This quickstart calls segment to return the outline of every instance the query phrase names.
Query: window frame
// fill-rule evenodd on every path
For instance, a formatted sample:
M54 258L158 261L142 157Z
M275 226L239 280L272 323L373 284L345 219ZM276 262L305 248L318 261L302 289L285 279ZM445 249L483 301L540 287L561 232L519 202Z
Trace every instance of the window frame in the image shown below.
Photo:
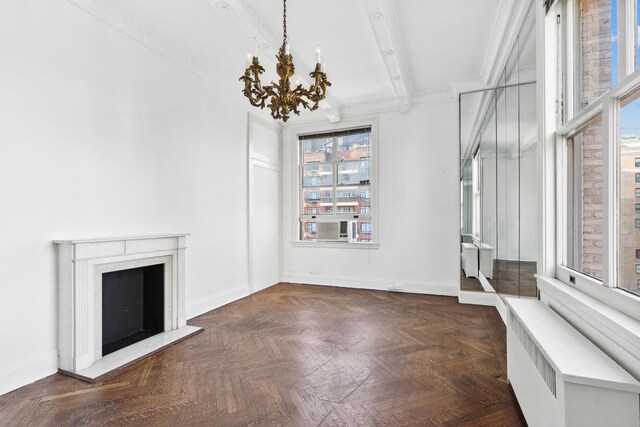
M378 155L379 149L378 120L375 116L358 120L351 120L333 124L322 123L295 127L291 128L291 137L295 148L292 152L293 159L292 164L296 169L293 176L297 178L292 180L292 195L291 238L291 244L300 247L315 247L336 248L341 247L378 249L379 245L380 225L378 210ZM301 212L303 192L301 146L299 137L304 135L330 133L356 129L370 127L371 152L369 181L369 189L371 197L369 214L362 214L358 211L351 213L338 214L334 209L332 214L324 215L305 215ZM358 242L354 241L325 242L300 240L300 221L328 222L340 220L366 221L372 224L371 240ZM337 165L341 162L334 162L335 185L331 184L335 191L339 191L340 187L337 183ZM359 191L354 190L359 198ZM335 203L336 194L334 198L334 207Z
M564 0L555 11L561 16L560 34L554 34L561 39L558 45L561 51L560 62L556 68L561 74L562 87L556 87L553 92L556 99L563 99L563 122L557 124L555 131L555 211L555 278L566 284L576 288L615 309L635 319L640 321L640 296L617 287L618 271L617 265L619 233L618 225L619 205L619 119L620 103L623 99L640 90L640 69L636 70L635 41L629 37L636 37L632 27L636 19L630 12L635 13L637 0L617 0L618 14L618 68L619 72L618 83L574 115L575 107L573 103L575 87L573 73L581 71L573 66L576 61L576 50L580 45L579 40L575 40L576 28L576 5L579 0ZM599 116L603 117L600 124L604 147L603 160L603 279L599 280L565 266L568 234L567 225L567 194L563 187L567 181L567 141ZM553 75L548 68L544 75ZM549 105L543 105L544 110L548 110Z

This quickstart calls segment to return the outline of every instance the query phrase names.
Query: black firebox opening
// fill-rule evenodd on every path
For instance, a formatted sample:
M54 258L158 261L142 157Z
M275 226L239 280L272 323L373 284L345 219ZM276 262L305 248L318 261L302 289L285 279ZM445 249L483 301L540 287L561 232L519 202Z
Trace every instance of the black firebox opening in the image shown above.
M162 332L164 328L164 264L148 266L111 272L102 274L102 352L103 356Z

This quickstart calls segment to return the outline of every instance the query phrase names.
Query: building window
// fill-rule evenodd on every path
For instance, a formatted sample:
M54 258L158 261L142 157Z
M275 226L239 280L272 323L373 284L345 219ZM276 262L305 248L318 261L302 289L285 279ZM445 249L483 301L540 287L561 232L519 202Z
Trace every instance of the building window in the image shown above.
M640 249L639 249L634 250L636 251L636 259L640 259Z
M552 31L548 34L559 42L555 45L561 66L547 69L549 73L560 72L555 100L574 100L561 109L562 115L555 120L562 152L557 158L556 172L560 178L557 190L562 198L556 249L562 261L556 268L557 277L568 282L570 274L590 295L627 311L618 293L591 292L589 286L602 286L629 291L639 296L638 287L640 237L640 107L640 73L634 70L638 64L638 1L622 2L615 0L566 0L557 3L556 12L546 18L558 24L555 28L561 36ZM635 8L617 6L634 2ZM564 10L573 11L564 17ZM544 108L555 108L551 103ZM564 2L571 7L563 9Z
M371 223L361 223L360 230L361 233L371 233Z
M346 219L353 223L357 222L356 217L369 223L369 235L362 237L356 231L350 232L352 242L371 241L372 206L373 156L371 127L309 135L298 135L299 154L300 192L299 217L300 241L315 241L315 234L308 233L306 226L313 216L322 216L326 220L333 216L341 220ZM354 224L353 229L362 230Z

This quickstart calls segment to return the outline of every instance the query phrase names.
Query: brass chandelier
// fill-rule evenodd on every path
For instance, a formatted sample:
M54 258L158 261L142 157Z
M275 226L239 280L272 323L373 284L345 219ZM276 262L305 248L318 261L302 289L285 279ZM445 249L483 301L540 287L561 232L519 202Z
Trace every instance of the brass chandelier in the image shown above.
M266 70L260 65L257 55L257 50L256 46L252 55L248 53L248 64L244 74L239 80L244 82L244 88L243 93L254 107L264 108L268 106L274 119L281 119L286 122L291 112L299 116L301 106L311 111L316 110L321 102L326 96L327 87L331 85L326 76L325 67L321 62L320 51L317 49L317 62L314 71L309 74L315 81L308 90L297 82L293 86L289 80L294 76L295 70L287 39L286 0L283 0L283 43L278 52L276 68L277 73L280 78L277 84L272 82L269 86L261 86L260 75Z

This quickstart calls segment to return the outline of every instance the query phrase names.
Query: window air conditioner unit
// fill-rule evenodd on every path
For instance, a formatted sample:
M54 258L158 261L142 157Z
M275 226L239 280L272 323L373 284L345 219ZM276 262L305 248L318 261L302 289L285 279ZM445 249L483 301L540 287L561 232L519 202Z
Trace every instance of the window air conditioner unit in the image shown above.
M316 235L317 241L349 241L349 221L345 220L340 221L322 222L317 222L317 233Z

